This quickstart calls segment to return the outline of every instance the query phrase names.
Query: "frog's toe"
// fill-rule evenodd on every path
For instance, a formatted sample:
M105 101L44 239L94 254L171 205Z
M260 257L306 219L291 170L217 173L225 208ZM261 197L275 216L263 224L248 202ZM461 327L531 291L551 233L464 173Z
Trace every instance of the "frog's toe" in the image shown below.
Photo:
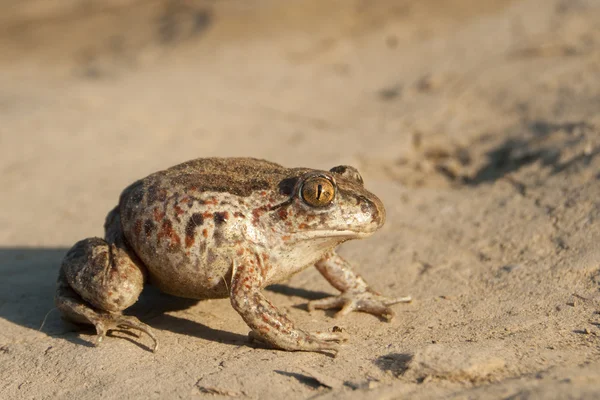
M410 296L399 297L393 298L389 298L381 296L383 300L386 305L392 305L400 303L408 303L412 302L412 297Z
M389 322L395 316L395 312L383 302L381 301L366 300L364 301L355 302L357 303L354 309L359 311L366 312L370 314L375 315Z
M312 334L312 335L319 340L323 341L328 342L342 343L348 341L349 337L346 333L342 332L316 332Z
M154 334L152 330L148 325L141 322L136 317L130 316L124 316L122 315L115 319L114 324L118 327L123 327L138 330L147 334L153 341L153 346L152 351L155 352L158 350L159 344L158 340Z
M332 296L327 298L311 301L309 302L308 307L309 311L317 309L341 309L335 314L335 318L339 318L345 316L353 311L358 310L361 302L360 299L348 293L344 293L337 296Z
M96 339L94 344L96 347L100 346L103 342L106 335L108 331L102 323L97 323L95 324L94 324L96 331Z
M153 341L152 351L155 352L158 350L158 340L149 326L141 322L136 317L111 314L95 318L91 321L96 329L97 336L95 344L97 347L101 344L109 331L117 329L134 329L146 333Z
M249 331L248 334L248 341L251 343L256 342L260 343L264 345L270 345L270 343L266 340L259 334L254 331Z
M346 337L332 333L313 333L305 340L299 343L298 350L318 352L324 353L333 352L337 355L343 346L340 344L348 339Z
M309 311L317 309L328 309L339 308L340 310L335 314L335 318L339 318L345 316L353 311L357 311L366 312L377 316L387 321L391 320L395 315L393 310L388 306L399 303L407 303L412 301L411 297L388 298L369 291L355 293L351 292L343 293L337 296L334 296L309 302L308 307Z
M354 311L360 311L369 313L380 317L388 321L394 317L395 313L385 303L368 297L364 298L358 297L350 297L343 296L345 301L341 309L335 314L334 318L340 318L345 316Z
M370 313L370 314L375 315L389 322L395 315L394 311L389 306L399 303L407 303L412 301L411 297L407 297L389 298L369 291L353 295L354 300L353 303L353 310Z
M308 303L308 310L311 311L318 309L325 309L340 308L345 306L348 300L341 296L333 296L317 300L313 300Z
M321 332L311 333L301 332L304 334L294 342L288 342L288 340L269 340L265 338L260 334L251 330L248 335L250 342L255 341L267 346L290 351L306 351L326 353L331 352L338 353L341 347L340 344L348 340L347 334L337 333Z
M339 318L343 317L347 315L353 311L357 310L359 306L359 302L357 300L353 299L346 299L345 303L344 303L342 308L335 314L334 318Z

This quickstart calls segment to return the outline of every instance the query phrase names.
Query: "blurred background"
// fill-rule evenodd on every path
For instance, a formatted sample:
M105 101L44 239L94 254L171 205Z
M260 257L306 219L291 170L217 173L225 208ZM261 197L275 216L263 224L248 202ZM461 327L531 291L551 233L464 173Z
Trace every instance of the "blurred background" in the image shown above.
M447 187L449 183L489 183L527 163L558 161L571 133L586 138L575 143L593 153L596 145L587 139L599 106L598 87L599 8L597 1L475 0L298 0L294 1L94 0L3 0L0 21L0 159L4 201L11 205L0 214L0 224L8 226L19 220L19 229L0 230L1 243L63 244L72 242L81 231L101 233L102 212L112 206L121 190L132 180L191 158L214 156L254 156L293 166L325 168L344 163L357 166L369 180L389 181L410 187Z
M581 112L579 104L589 104L589 94L571 100L567 106L557 95L557 82L567 80L583 87L591 72L575 78L566 74L578 74L580 69L597 70L597 64L582 66L580 60L598 46L598 7L595 1L439 0L298 0L294 1L92 0L3 0L0 21L0 135L4 199L15 206L28 197L30 206L19 208L22 231L2 230L0 237L2 243L29 243L32 229L40 233L35 242L72 242L74 233L66 237L54 226L70 222L87 231L100 226L101 212L113 205L120 190L133 179L191 158L211 156L254 156L293 166L324 168L343 163L354 164L372 179L391 179L406 184L439 182L438 177L422 177L419 168L400 169L415 149L434 143L430 156L456 159L442 168L452 176L474 174L487 162L485 143L479 154L460 151L482 138L514 132L545 113ZM10 224L15 209L0 215L0 223ZM80 212L93 208L88 221L80 221Z

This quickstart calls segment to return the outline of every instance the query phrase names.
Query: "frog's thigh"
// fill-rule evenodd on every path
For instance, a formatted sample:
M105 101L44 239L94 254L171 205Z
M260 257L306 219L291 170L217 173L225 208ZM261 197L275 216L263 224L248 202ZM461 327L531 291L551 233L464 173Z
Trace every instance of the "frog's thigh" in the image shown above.
M71 289L90 305L101 311L116 312L122 311L136 302L144 284L144 274L143 267L139 261L134 261L125 250L98 238L89 238L76 243L69 251L63 261L59 278L56 298L58 307L69 315L75 310L63 303L67 302L71 304L74 298Z
M109 330L125 327L139 330L148 334L154 341L153 352L158 349L158 341L148 326L132 316L124 316L119 312L135 303L143 287L144 279L144 271L141 263L135 255L130 256L125 248L121 248L114 244L109 244L100 238L90 238L78 242L66 255L59 274L55 303L64 316L76 322L91 324L95 326L97 334L96 344L100 344Z

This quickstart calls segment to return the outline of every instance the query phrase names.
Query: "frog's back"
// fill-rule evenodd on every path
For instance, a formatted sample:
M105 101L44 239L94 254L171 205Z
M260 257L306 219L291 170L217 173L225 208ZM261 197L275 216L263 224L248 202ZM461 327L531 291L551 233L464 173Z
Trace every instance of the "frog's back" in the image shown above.
M290 170L274 163L263 160L251 158L202 158L186 162L149 176L148 178L157 178L167 184L174 190L179 190L195 192L225 192L244 197L249 196L253 191L264 190L274 187L288 174Z
M229 279L231 272L231 261L227 256L226 251L235 251L236 243L245 243L244 228L252 217L252 209L258 206L256 193L279 193L278 186L288 176L297 174L299 170L291 170L274 163L250 158L207 158L189 161L153 174L134 183L124 190L121 196L119 207L123 232L129 243L147 267L152 281L165 292L180 296L197 298L227 296L227 287L223 280Z
M228 193L242 198L250 196L254 191L267 190L277 185L288 174L290 170L274 163L263 160L251 158L198 158L152 174L131 184L121 194L119 204L123 219L130 219L133 211L161 206L170 197L177 195L184 195L189 198L201 200L205 197L209 197L211 193Z

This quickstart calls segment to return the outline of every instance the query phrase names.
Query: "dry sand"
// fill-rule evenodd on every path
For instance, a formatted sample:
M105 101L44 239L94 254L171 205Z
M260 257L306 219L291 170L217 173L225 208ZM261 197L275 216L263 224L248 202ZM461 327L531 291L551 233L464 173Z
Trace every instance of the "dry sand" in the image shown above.
M600 22L600 2L579 0L277 1L91 1L3 0L0 26L0 398L71 399L237 397L244 398L511 398L598 398L600 394ZM148 290L131 312L153 327L162 344L156 355L148 351L149 338L115 331L100 348L93 347L93 331L78 329L50 312L58 266L66 250L78 239L102 234L103 219L125 185L152 172L194 157L243 155L268 159L285 165L324 168L345 163L359 167L369 188L385 201L389 222L373 238L343 244L341 251L374 286L387 294L413 295L413 304L394 306L398 316L389 324L360 312L335 321L330 312L306 312L306 301L336 292L311 268L265 293L303 328L315 330L340 326L353 337L338 357L263 349L247 343L248 328L226 300L186 301Z

